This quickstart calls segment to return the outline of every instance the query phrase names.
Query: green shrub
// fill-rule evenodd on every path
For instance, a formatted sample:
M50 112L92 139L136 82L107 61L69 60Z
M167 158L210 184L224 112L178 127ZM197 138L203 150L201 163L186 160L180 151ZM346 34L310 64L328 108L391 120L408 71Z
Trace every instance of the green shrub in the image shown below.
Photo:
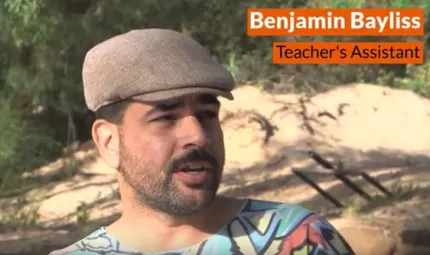
M10 188L16 188L20 175L24 172L32 169L45 162L49 155L58 148L58 144L48 136L46 130L33 126L30 121L26 121L22 115L14 109L10 100L2 98L0 100L0 192Z

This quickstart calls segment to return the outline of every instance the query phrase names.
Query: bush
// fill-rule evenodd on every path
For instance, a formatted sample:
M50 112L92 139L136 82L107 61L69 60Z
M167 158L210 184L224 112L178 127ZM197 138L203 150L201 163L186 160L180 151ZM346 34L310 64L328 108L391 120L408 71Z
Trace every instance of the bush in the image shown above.
M16 188L17 181L22 173L31 169L45 162L54 151L58 150L58 143L53 140L46 131L33 125L30 121L26 121L24 117L12 107L13 105L9 100L2 98L0 101L0 192L10 188Z
M389 66L369 65L290 65L276 66L271 63L271 42L275 40L284 41L317 41L380 40L380 38L358 37L247 37L246 32L246 7L337 8L410 7L424 7L427 15L430 8L427 0L389 0L377 1L361 0L357 1L337 0L204 0L170 1L137 0L121 1L117 0L107 1L77 0L60 1L56 0L4 0L0 5L0 23L2 30L0 37L0 90L4 98L11 98L0 102L0 182L3 187L9 183L13 175L38 164L54 150L53 138L64 145L71 141L67 138L89 137L88 120L82 92L81 78L82 64L86 51L96 44L112 36L134 29L153 27L173 29L191 35L209 49L217 59L233 72L239 84L249 82L277 92L318 91L346 83L359 82L377 83L381 85L409 89L426 96L430 95L428 65L420 66L393 65ZM35 116L26 116L38 109L45 109L40 115L37 122L31 120ZM383 40L405 40L405 38L390 37ZM54 137L48 130L57 130ZM13 97L18 103L11 104Z

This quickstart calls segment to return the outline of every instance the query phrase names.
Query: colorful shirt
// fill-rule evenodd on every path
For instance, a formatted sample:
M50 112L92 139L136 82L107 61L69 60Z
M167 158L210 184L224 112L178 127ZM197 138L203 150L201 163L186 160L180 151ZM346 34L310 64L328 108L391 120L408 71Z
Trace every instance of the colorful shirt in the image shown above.
M161 255L276 255L354 255L353 251L339 233L320 215L297 205L258 200L248 199L245 204L232 221L218 232L200 244L178 250L168 251L158 254ZM100 228L85 238L64 249L52 252L48 255L145 255L134 250L130 247L126 247L106 232L104 228Z

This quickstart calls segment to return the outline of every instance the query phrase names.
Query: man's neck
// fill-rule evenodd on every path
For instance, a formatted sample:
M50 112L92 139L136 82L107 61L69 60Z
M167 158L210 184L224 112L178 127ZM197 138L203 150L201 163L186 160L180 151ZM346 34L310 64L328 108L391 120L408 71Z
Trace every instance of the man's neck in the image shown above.
M196 244L203 241L220 230L224 226L233 219L242 206L243 202L236 199L221 197L217 197L210 206L202 211L186 217L174 216L159 212L149 208L141 206L136 203L130 203L129 200L123 200L122 206L123 212L120 219L107 228L107 231L126 245L136 249L142 252L155 253L182 248Z

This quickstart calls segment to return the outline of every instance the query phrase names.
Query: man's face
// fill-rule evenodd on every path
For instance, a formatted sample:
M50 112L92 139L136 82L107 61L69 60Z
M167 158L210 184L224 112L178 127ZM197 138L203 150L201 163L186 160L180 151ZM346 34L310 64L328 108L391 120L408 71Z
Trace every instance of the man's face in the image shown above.
M218 116L219 110L219 103L213 95L193 95L155 104L131 103L124 115L123 123L120 129L120 171L127 183L135 190L139 202L145 205L164 212L175 215L188 215L198 211L210 205L216 194L220 181L225 159L223 135Z

